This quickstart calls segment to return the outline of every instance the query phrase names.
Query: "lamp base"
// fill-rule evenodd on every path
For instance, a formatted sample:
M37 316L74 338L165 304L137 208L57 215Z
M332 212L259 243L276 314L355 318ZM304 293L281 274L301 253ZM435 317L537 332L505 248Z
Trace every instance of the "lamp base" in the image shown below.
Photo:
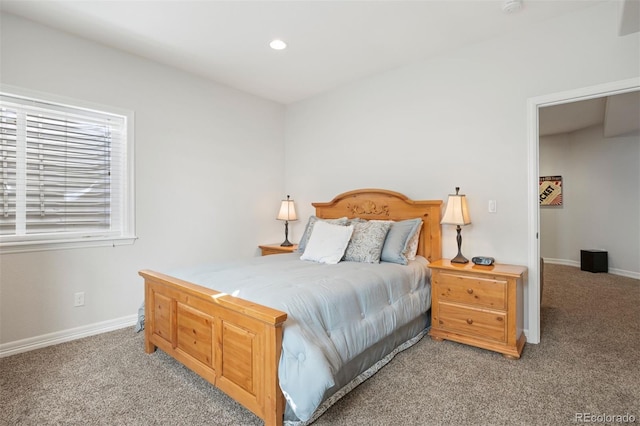
M456 236L458 252L456 257L455 257L450 261L453 263L465 264L469 262L462 254L461 251L462 238L461 235L461 229L460 225L457 225L456 229L457 233L457 238Z
M288 221L285 221L285 241L279 246L286 247L290 247L294 245L288 240Z
M449 261L452 263L454 263L465 264L469 262L469 260L465 258L462 254L458 253L458 255L454 258Z

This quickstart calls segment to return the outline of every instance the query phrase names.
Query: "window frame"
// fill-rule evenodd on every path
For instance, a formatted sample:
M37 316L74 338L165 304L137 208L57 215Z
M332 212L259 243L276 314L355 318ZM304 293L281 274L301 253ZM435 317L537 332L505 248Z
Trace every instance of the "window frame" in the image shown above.
M134 126L134 111L119 108L30 90L5 84L0 84L0 94L32 101L54 104L67 108L86 110L92 114L99 113L118 116L126 121L124 128L126 135L121 142L121 153L122 183L119 197L120 209L120 225L118 229L112 229L109 233L93 232L58 232L47 234L0 236L0 254L17 253L48 250L54 250L87 247L116 246L133 244L137 238L135 232L135 219Z

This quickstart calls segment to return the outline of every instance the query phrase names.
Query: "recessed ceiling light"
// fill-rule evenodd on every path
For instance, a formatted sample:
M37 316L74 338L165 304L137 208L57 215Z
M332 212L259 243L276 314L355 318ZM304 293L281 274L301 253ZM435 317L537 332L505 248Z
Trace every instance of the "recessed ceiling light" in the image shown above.
M282 50L286 48L288 46L287 45L284 41L277 39L274 40L270 42L270 47L275 50Z

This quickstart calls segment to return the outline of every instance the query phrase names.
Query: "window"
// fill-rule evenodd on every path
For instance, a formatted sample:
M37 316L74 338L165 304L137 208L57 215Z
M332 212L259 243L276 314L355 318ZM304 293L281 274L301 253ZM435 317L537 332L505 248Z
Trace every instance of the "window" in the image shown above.
M61 103L56 100L29 97L3 91L0 95L0 252L4 253L79 246L128 244L134 242L132 142L132 113L117 113L104 107L92 108L75 101Z

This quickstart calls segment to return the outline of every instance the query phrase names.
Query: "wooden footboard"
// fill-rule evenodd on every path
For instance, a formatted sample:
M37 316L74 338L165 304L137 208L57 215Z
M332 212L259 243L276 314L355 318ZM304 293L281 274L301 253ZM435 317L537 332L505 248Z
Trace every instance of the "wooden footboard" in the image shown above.
M159 348L204 378L264 420L265 425L282 425L285 401L278 384L278 367L282 344L282 326L287 317L286 313L241 299L159 273L146 270L138 272L145 280L145 349L148 354Z

